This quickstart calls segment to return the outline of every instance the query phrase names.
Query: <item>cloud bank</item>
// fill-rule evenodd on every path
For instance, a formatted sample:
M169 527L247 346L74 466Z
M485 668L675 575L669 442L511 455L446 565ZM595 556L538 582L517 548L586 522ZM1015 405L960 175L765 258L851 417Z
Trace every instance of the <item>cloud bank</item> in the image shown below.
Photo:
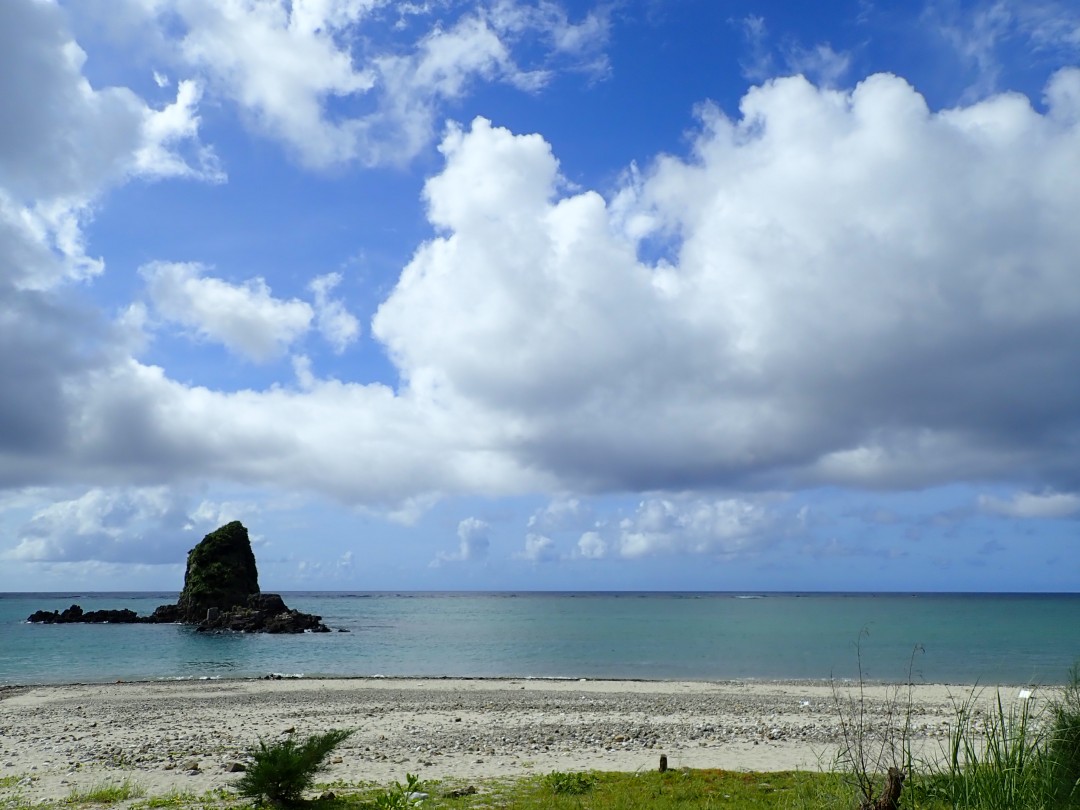
M358 52L347 33L389 11L377 3L132 2L128 22L166 39L166 21L180 29L164 49L176 96L155 106L125 87L94 87L84 75L85 57L55 4L17 1L0 8L0 98L20 124L0 134L0 376L19 383L0 390L0 484L8 489L73 486L87 493L32 516L14 553L18 559L65 562L83 553L55 543L65 533L97 548L112 542L110 520L159 525L181 538L193 507L169 502L160 488L218 481L276 492L313 493L347 505L408 516L446 496L645 492L639 510L617 525L596 525L571 498L530 524L520 557L531 562L690 553L720 556L752 551L780 532L753 494L831 486L900 490L960 481L1010 484L1039 495L984 500L983 512L1019 517L1074 515L1080 482L1080 294L1074 258L1080 254L1080 185L1067 181L1080 163L1080 69L1055 72L1039 100L1005 92L937 111L902 77L876 73L847 90L831 87L851 66L836 52L815 51L821 85L798 76L765 81L745 92L736 114L702 103L687 153L645 156L609 188L579 188L562 177L558 156L542 133L517 133L483 117L446 127L422 197L431 230L385 293L367 330L338 294L343 275L324 271L295 297L278 295L259 274L163 258L143 264L137 305L118 314L95 308L80 286L105 272L104 260L86 254L83 224L112 188L136 181L224 181L199 119L207 100L236 106L251 129L286 146L308 167L401 162L429 143L443 107L475 81L504 82L529 93L550 80L553 65L603 73L604 17L572 21L555 6L497 4L427 28L403 17L404 44L398 51ZM289 356L298 379L235 390L196 385L145 358L155 336L171 334L224 346L240 361L267 365ZM352 373L349 353L362 338L391 359L396 380L374 381ZM486 522L475 518L438 562L477 561L489 548ZM325 340L340 364L320 377L300 348L312 333ZM542 56L527 61L516 46L544 25ZM554 539L573 517L577 544L565 549Z

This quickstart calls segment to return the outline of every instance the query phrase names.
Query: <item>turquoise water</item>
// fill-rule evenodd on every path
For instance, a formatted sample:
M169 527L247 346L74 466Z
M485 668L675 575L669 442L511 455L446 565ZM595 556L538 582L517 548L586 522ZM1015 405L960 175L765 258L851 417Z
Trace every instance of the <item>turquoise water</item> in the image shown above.
M130 608L143 615L176 599L177 594L0 594L0 684L91 682L180 678L255 677L273 673L310 676L548 677L715 680L856 678L860 652L864 673L870 680L905 681L915 646L914 679L920 682L1002 684L1061 683L1080 656L1080 595L922 595L587 593L386 593L356 594L304 592L282 594L290 607L321 615L328 626L350 632L291 636L202 634L178 625L31 625L24 621L32 611L62 609L76 602L85 609Z

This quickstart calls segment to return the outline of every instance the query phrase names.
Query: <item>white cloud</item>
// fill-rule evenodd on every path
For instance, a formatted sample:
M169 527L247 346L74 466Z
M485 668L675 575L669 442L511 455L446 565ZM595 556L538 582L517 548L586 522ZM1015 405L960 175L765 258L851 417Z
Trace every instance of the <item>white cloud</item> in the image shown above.
M431 564L433 568L445 563L478 561L486 557L490 546L490 527L488 523L472 516L461 521L458 526L457 533L459 544L457 550L453 552L439 552Z
M9 486L86 482L221 480L325 495L343 502L411 517L442 497L470 493L784 490L828 484L921 487L948 480L1012 481L1023 469L1026 488L1076 491L1080 387L1075 374L1080 336L1080 289L1075 282L1075 257L1080 254L1080 185L1060 182L1080 161L1080 70L1066 70L1049 82L1045 114L1015 94L936 113L900 78L878 74L848 92L824 90L798 78L770 82L745 94L737 120L705 107L690 156L659 156L624 192L568 191L551 148L540 135L516 135L482 119L448 131L441 147L446 167L427 182L424 194L435 235L419 247L372 323L403 378L399 388L318 378L297 359L298 386L226 393L183 384L127 355L132 338L38 290L0 295L0 377L21 380L0 396L6 443L0 450L0 473ZM317 306L276 298L259 279L240 285L205 276L199 265L160 264L145 269L156 314L257 359L287 351L317 322ZM606 553L732 553L757 535L714 504L712 529L681 528L689 507L668 497L678 508L654 526L637 514ZM48 241L13 203L0 251L49 263ZM671 248L661 263L638 256L643 239L660 239ZM555 544L538 526L532 543L538 555Z
M468 130L450 129L442 145L447 167L425 186L430 218L441 234L419 248L372 324L414 391L433 391L512 418L517 438L511 453L557 475L566 487L671 490L726 483L783 488L819 483L922 486L959 477L998 478L1043 458L1045 476L1080 474L1068 448L1079 432L1080 388L1072 375L1080 333L1080 291L1073 278L1080 233L1066 225L1080 215L1080 187L1058 182L1080 158L1072 86L1078 71L1068 69L1052 79L1045 115L1017 95L996 96L974 105L933 113L910 85L891 75L873 75L849 92L823 90L798 77L770 82L745 95L739 121L703 108L701 134L689 159L663 156L609 205L593 191L561 195L557 161L542 137L512 134L479 118ZM638 238L669 239L671 260L648 264L638 259ZM634 222L633 239L621 227Z
M592 509L578 497L561 497L553 500L546 506L536 511L529 517L527 525L530 530L541 532L553 532L576 528L593 523Z
M368 165L407 162L432 141L437 110L441 102L459 98L473 82L505 82L528 91L539 89L558 69L585 69L598 76L607 68L602 49L607 42L607 15L594 11L575 23L557 3L543 2L531 7L504 1L448 19L448 7L404 7L380 1L288 3L284 0L129 0L127 10L142 16L144 25L130 28L157 43L165 58L205 79L210 91L238 105L254 127L284 143L308 166L324 167L355 160ZM428 31L413 39L387 37L403 26L386 26L386 17L396 15L429 22ZM520 67L513 55L514 47L528 35L530 44L543 43L540 67ZM155 31L147 36L145 23Z
M327 165L352 157L354 138L350 125L329 120L323 106L326 98L364 95L375 82L372 72L356 68L348 51L335 41L335 23L348 14L347 7L323 8L321 15L313 4L298 5L298 13L292 14L282 3L245 0L196 0L157 10L161 14L176 13L186 29L178 48L184 62L207 74L214 87L254 114L256 124L288 143L313 165Z
M555 562L559 556L553 540L546 536L529 532L526 536L523 550L517 556L522 559L535 563Z
M158 111L147 111L143 123L143 143L134 154L134 172L141 176L151 178L174 177L189 177L214 182L224 182L226 177L213 150L201 145L196 150L196 166L192 166L176 149L177 145L187 142L197 143L199 120L196 111L202 92L201 88L195 81L185 80L178 83L176 102Z
M128 563L172 564L182 559L187 548L182 530L192 521L185 513L186 497L163 487L119 489L92 488L76 498L56 501L37 510L32 517L17 533L18 544L2 555L7 559L26 562L71 562L98 561Z
M591 531L583 534L579 539L577 544L578 554L582 557L588 559L601 559L608 555L609 549L608 544L598 532Z
M101 272L104 263L86 255L81 227L95 199L107 189L138 176L187 176L220 179L212 152L199 143L197 114L198 88L182 82L175 103L156 111L127 87L94 88L81 72L87 55L71 37L63 9L53 3L13 0L0 5L0 104L9 123L0 129L0 263L7 278L23 289L45 290L67 279L87 279ZM181 153L192 153L197 165L190 165Z
M141 268L149 294L156 310L162 317L191 329L201 338L222 343L229 349L257 362L266 361L284 353L293 342L308 331L315 313L310 305L297 299L284 300L275 298L263 278L253 278L239 286L216 278L206 277L202 265L191 263L154 262Z
M620 555L629 558L657 555L687 554L725 556L755 551L771 540L768 532L771 527L767 513L761 505L740 499L678 501L665 498L651 498L641 502L634 515L621 521L619 526L618 549Z
M979 496L979 506L984 512L1019 518L1050 519L1066 518L1080 514L1080 495L1073 493L1038 493L1020 492L1007 499L990 496Z
M330 298L330 293L342 280L341 273L331 273L314 278L309 286L315 297L314 308L317 329L337 353L341 353L359 337L361 330L359 320L348 311L340 300Z

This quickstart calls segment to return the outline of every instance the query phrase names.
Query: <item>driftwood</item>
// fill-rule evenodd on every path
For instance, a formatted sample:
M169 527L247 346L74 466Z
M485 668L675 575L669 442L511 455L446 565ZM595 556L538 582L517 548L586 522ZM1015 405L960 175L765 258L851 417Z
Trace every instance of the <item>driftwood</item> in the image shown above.
M876 801L866 801L862 803L861 810L899 810L899 800L905 775L901 770L895 767L889 767L887 774L887 780L883 791Z

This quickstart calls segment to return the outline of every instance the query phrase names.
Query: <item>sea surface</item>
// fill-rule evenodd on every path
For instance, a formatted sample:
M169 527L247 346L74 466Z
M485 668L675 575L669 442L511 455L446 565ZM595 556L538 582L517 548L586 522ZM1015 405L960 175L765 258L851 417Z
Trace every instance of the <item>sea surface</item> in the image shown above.
M273 674L300 677L339 676L522 677L676 680L784 680L853 679L861 676L871 681L999 685L1063 683L1080 657L1080 594L1057 595L887 594L574 593L391 593L283 592L288 606L319 615L338 633L289 635L203 634L181 625L37 625L25 621L36 609L60 610L77 603L86 610L127 607L143 615L178 598L175 592L156 593L0 593L0 685L255 677Z

